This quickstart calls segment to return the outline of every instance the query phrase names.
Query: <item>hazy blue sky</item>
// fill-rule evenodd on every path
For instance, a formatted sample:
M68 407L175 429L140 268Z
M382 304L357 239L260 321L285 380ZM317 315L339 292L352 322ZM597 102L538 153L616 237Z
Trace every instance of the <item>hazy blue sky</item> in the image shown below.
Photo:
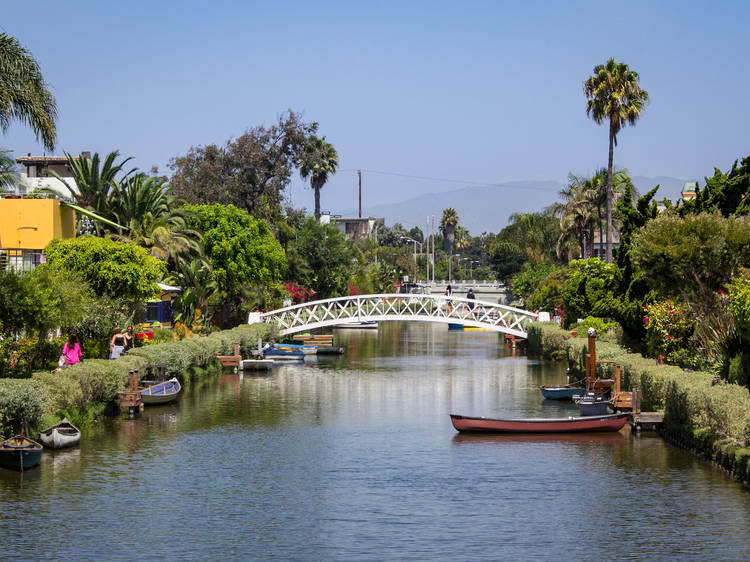
M614 161L635 175L700 178L750 153L750 77L748 72L750 3L744 2L498 2L243 2L72 1L15 2L4 4L1 29L16 38L34 54L56 96L59 110L57 153L118 150L146 170L155 165L166 172L168 160L195 145L219 144L253 126L273 123L287 108L302 112L338 150L341 170L323 189L322 208L356 207L356 169L453 180L457 183L364 172L364 206L403 200L415 194L456 189L473 182L537 179L564 181L569 171L586 174L607 163L607 130L586 117L582 84L596 65L613 56L638 72L652 102L635 128L622 130ZM18 155L43 152L31 133L15 124L0 141ZM294 205L312 208L312 192L297 177L289 193ZM549 196L538 190L524 195L547 205ZM508 205L512 207L520 193L509 193Z

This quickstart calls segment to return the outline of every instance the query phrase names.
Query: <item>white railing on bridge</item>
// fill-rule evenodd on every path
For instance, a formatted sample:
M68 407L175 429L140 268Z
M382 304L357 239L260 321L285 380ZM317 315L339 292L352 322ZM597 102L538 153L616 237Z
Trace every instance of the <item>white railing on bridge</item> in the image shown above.
M383 321L415 321L448 323L458 323L468 326L484 328L526 338L528 323L536 319L536 314L525 310L488 302L460 297L447 298L441 295L419 294L380 294L348 296L304 303L260 314L260 319L268 323L274 323L282 335L350 322Z

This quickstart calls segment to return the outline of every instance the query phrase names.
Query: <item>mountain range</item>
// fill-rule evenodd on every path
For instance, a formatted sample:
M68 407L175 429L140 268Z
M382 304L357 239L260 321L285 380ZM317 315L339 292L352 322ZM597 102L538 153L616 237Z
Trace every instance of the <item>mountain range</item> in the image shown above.
M457 211L460 225L468 229L472 236L476 236L484 232L497 233L508 224L511 214L540 211L560 200L559 195L565 184L553 181L522 180L483 186L471 186L449 191L426 193L395 203L373 205L363 209L363 215L385 219L386 225L401 224L408 230L417 225L424 233L429 217L434 216L437 230L444 208L452 207ZM650 177L634 175L633 182L640 195L660 184L656 197L659 202L665 198L674 201L680 197L680 192L686 180L667 176ZM346 217L357 217L357 210L349 208L332 209L334 214Z

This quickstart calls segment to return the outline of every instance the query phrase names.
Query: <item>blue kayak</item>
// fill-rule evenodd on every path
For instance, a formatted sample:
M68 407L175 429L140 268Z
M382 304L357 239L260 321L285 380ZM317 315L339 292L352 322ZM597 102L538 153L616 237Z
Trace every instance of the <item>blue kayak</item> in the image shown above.
M581 397L586 393L585 389L576 387L569 385L558 386L550 385L543 385L539 387L545 399L567 400L571 400L575 397Z

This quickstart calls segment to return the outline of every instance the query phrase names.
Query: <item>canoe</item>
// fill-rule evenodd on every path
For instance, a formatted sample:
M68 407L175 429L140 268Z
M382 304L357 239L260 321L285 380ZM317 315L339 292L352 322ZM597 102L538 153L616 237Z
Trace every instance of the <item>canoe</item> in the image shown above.
M351 322L347 322L334 325L333 328L338 329L377 329L379 324L375 321L353 321Z
M144 404L148 405L168 403L177 399L181 391L181 386L179 382L175 377L170 380L150 386L140 391L141 399Z
M626 424L628 413L583 417L554 418L498 419L479 417L472 417L450 414L452 423L455 429L460 432L522 433L555 433L605 431L618 431Z
M46 429L41 431L39 437L39 441L46 447L52 449L60 449L77 445L80 441L80 430L74 426L65 417L61 422Z
M0 467L17 471L23 471L34 467L40 464L43 449L42 445L22 435L17 435L0 443Z
M553 385L541 385L539 388L542 394L545 399L568 400L572 399L576 396L582 396L586 393L585 389L568 385L557 386Z

